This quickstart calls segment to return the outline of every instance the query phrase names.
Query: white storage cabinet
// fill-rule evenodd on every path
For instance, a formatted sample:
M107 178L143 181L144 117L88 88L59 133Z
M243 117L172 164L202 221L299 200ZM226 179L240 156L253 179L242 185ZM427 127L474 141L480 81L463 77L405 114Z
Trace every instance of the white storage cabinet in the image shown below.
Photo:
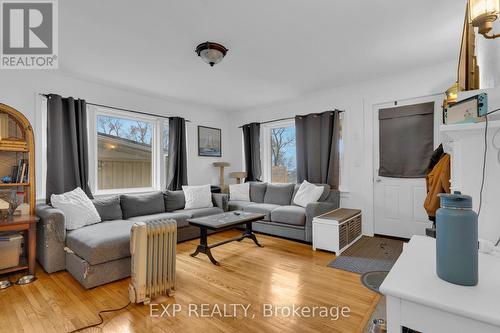
M362 217L361 210L353 209L340 208L316 217L312 221L313 237L313 250L320 249L335 252L336 255L339 255L362 236Z

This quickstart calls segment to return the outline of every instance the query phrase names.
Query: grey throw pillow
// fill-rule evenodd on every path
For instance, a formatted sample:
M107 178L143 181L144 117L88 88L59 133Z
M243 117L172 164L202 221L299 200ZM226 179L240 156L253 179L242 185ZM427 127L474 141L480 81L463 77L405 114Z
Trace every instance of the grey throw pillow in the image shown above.
M185 205L185 199L184 192L181 190L174 191L168 190L163 193L165 208L167 212L172 212L176 210L184 209Z
M290 205L291 200L295 185L293 184L268 184L266 190L264 199L264 203L280 205Z
M250 201L252 202L259 203L263 203L266 192L267 187L268 185L267 183L259 182L250 182Z
M119 220L123 219L121 205L119 196L112 196L108 197L96 198L91 201L94 205L101 218L101 221L106 221Z
M165 212L165 206L163 197L163 193L158 191L144 194L125 194L120 197L123 216L124 219L127 219L131 217L138 216L156 214Z

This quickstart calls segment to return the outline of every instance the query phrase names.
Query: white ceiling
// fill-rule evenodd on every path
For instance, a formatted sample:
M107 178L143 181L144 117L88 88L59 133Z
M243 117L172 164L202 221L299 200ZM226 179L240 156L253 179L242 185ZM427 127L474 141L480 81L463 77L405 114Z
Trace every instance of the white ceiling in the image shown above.
M457 59L466 1L448 0L185 0L84 0L59 0L60 22L60 54L61 68L83 77L166 97L204 104L226 110L235 110L295 98L305 94L350 83L373 79L406 70ZM220 42L230 49L227 56L221 63L212 68L198 58L194 51L197 44L208 40Z

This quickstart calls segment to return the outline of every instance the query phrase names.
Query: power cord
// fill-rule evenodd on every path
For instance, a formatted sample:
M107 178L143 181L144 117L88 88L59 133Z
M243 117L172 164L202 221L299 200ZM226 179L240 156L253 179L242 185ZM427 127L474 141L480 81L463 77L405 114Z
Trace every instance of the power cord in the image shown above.
M493 136L492 143L493 148L496 150L497 150L497 160L500 166L500 145L499 147L496 143L496 139L498 135L499 133L500 135L500 129L499 127ZM497 242L496 241L495 246L498 246L500 243L500 237Z
M485 116L485 121L484 142L484 146L485 144L484 151L483 160L482 173L482 177L480 190L480 194L478 213L478 220L481 213L483 197L483 193L485 178L486 164L487 160L488 142L487 133L488 135L488 117L489 113L488 112Z
M482 175L480 191L480 195L478 213L478 220L481 213L482 207L483 196L483 192L485 180L486 164L487 160L488 142L488 115L492 114L496 112L500 111L500 108L498 108L485 114L485 121L484 142L485 146L484 149L483 162L482 171ZM496 244L497 246L500 242L500 239L499 239ZM493 142L493 146L496 147L495 143ZM495 135L495 137L498 132L498 130Z
M73 330L67 333L72 333L79 332L83 330L101 325L104 321L103 317L102 316L103 313L108 313L113 312L120 311L128 307L131 303L130 300L126 305L116 309L103 310L98 312L98 317L99 315L100 320L98 323L89 325Z

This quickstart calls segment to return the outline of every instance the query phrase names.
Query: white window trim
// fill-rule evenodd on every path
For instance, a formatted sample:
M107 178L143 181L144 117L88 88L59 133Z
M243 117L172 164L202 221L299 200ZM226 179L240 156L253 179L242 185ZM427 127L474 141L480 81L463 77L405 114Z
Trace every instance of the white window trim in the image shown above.
M343 153L339 155L339 165L340 169L339 180L339 191L341 192L341 196L347 197L349 190L347 184L348 175L347 161L346 157L349 153L347 147L347 136L349 125L348 127L347 121L348 117L346 111L339 113L339 118L341 122L342 128Z
M163 155L163 125L165 120L163 118L136 114L129 112L117 110L109 108L94 106L87 106L88 118L87 117L88 124L89 156L89 184L93 194L97 196L104 195L128 193L136 193L160 190L165 187L166 181L166 174L161 170L165 170L165 165ZM109 189L102 190L98 188L97 166L98 156L97 119L99 115L111 116L128 119L142 121L150 123L153 129L152 140L152 158L151 187L131 188Z
M291 120L278 121L270 123L264 124L261 127L261 157L262 177L264 182L271 183L271 168L272 163L271 144L271 130L276 128L289 127L295 126L295 122L292 118Z
M35 117L35 132L36 138L40 138L40 144L35 145L36 161L36 195L37 201L44 202L46 198L46 186L47 164L47 102L47 98L39 94L36 94L36 105L37 111Z

